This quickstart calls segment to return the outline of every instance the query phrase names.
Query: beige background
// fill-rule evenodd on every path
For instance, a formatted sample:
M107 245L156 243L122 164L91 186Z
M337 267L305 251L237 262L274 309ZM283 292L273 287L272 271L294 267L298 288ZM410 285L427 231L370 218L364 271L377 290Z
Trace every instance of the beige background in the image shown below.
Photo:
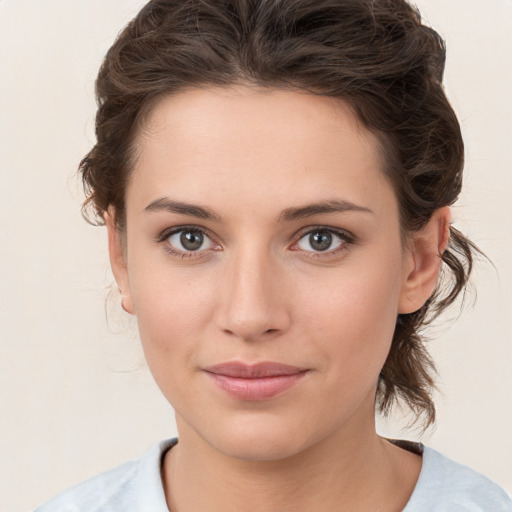
M110 312L110 329L105 318L105 298L112 279L108 269L104 229L88 226L79 215L80 193L74 173L80 159L93 143L93 84L100 61L116 34L144 2L140 0L0 0L0 445L0 512L20 512L35 506L69 485L138 455L160 439L175 434L173 415L146 371L133 327L114 306ZM468 148L465 193L454 211L457 224L485 250L496 266L480 265L474 278L479 291L476 306L467 310L453 327L441 325L431 346L440 370L439 420L437 429L422 439L448 455L483 472L512 492L512 341L509 324L512 314L512 180L511 163L512 4L510 0L424 0L417 2L427 19L446 37L448 45L447 89L462 123ZM415 439L416 433L400 434L395 423L382 424L383 433Z

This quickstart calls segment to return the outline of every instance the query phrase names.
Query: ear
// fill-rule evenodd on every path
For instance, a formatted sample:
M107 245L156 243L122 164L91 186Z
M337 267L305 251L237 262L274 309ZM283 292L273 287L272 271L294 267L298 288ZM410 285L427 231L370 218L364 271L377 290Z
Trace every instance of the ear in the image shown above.
M450 223L451 217L450 208L446 206L436 210L425 227L412 235L406 257L407 261L405 274L398 306L398 313L403 314L411 313L420 309L431 296L436 286L442 262L442 256L448 245L450 234Z
M123 245L121 236L116 226L115 219L115 211L111 206L108 211L103 214L108 235L108 244L111 267L117 284L122 296L122 306L125 311L131 314L135 314L129 283L128 273Z

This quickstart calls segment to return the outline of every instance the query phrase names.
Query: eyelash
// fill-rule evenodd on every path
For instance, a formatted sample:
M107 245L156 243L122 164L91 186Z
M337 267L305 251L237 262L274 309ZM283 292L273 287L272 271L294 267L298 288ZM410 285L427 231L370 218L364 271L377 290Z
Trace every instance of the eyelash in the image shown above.
M198 232L205 236L211 240L212 238L207 230L204 229L197 226L190 225L187 225L165 230L160 236L158 236L156 241L164 244L164 248L166 252L173 256L184 259L197 257L202 251L191 251L187 252L174 249L167 241L171 236L181 232L192 231Z
M356 243L356 238L350 233L342 229L325 226L314 226L303 229L297 236L298 240L294 244L295 247L301 240L307 236L317 232L325 232L330 234L339 239L341 243L339 246L334 249L329 249L325 251L302 251L307 254L307 258L316 259L334 257L340 253L347 250ZM336 241L333 238L333 243Z
M308 254L307 257L314 259L333 256L347 249L356 243L356 238L350 233L342 229L325 226L313 226L307 228L299 233L297 242L293 245L296 245L306 236L319 231L330 233L336 237L341 241L341 245L333 250L319 251L302 251ZM203 251L191 251L187 252L174 249L167 241L171 236L188 230L198 232L212 240L208 231L200 227L192 225L186 225L165 230L156 240L159 243L163 243L165 251L170 255L184 259L197 257ZM301 249L293 249L297 251Z

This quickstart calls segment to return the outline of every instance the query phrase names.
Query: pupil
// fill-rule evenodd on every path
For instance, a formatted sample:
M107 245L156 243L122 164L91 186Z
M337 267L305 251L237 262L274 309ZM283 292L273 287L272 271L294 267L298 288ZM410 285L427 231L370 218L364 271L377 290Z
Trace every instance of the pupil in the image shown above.
M332 241L332 236L330 233L322 232L316 232L310 236L310 242L312 247L316 250L320 251L324 251L328 249L331 245Z
M185 249L193 251L199 249L203 242L203 236L201 232L195 231L185 231L181 234L180 241L182 245Z

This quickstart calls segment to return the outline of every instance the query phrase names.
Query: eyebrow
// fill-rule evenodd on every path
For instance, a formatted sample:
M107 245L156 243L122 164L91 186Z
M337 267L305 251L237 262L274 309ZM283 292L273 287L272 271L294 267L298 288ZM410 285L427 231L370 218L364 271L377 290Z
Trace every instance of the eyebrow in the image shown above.
M355 211L369 213L373 214L374 212L367 207L361 206L345 200L327 200L296 208L288 208L282 211L278 219L278 222L287 222L322 214L341 212L348 212Z
M322 214L341 212L351 212L353 211L373 214L374 212L369 208L355 204L349 201L341 200L327 200L299 207L294 207L283 210L277 219L277 222L289 222L304 218ZM144 210L146 212L166 211L196 217L202 219L214 221L218 223L223 223L223 219L209 208L166 198L160 198L150 203Z
M161 198L152 202L145 208L145 212L165 211L192 216L207 220L211 220L219 223L223 222L222 218L208 208L166 198Z

